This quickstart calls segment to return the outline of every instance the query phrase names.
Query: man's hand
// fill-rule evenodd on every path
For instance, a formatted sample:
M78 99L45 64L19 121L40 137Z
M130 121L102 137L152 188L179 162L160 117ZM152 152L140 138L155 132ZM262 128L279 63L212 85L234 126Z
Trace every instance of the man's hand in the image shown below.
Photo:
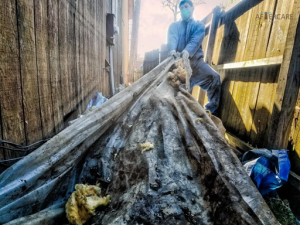
M187 50L183 50L181 53L182 58L184 59L188 59L189 58L189 54Z
M176 59L178 57L178 53L174 50L171 50L169 53L169 55L174 57Z

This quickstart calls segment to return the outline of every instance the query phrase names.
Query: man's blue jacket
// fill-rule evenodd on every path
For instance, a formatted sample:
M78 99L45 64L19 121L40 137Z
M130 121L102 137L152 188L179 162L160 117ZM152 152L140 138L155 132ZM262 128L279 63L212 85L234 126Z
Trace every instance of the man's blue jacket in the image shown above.
M189 55L191 59L194 63L203 57L202 42L205 36L205 25L199 21L195 21L195 20L191 18L186 21L181 21L172 23L169 28L168 33L168 49L169 51L174 50L180 52L184 50L188 51Z

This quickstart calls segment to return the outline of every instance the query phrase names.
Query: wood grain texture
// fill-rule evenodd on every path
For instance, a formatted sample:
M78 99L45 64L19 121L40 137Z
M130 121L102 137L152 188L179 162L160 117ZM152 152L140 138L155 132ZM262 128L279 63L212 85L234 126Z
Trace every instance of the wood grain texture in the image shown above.
M61 93L61 77L59 67L59 63L58 28L58 5L57 1L48 0L48 29L49 59L49 70L51 77L51 88L52 96L53 116L54 120L55 132L57 133L63 129L63 121Z
M280 71L278 81L278 85L276 91L275 100L273 110L272 117L270 121L268 143L268 147L279 148L285 148L287 145L290 128L296 103L297 100L300 82L299 80L300 68L300 59L299 55L300 47L300 27L299 23L300 9L300 2L294 0L293 13L294 19L290 21L286 43L284 52L283 57L283 62Z
M73 113L82 113L91 97L97 92L102 92L105 97L110 94L109 81L109 74L104 70L105 60L109 60L109 54L106 42L106 14L111 12L110 1L82 1L68 0L64 1L52 0L16 0L0 1L0 118L0 138L21 144L31 143L47 137L51 137L63 128L63 121ZM120 29L120 34L116 36L116 44L114 50L114 66L116 87L119 83L122 70L122 29ZM118 14L117 26L122 27L122 2L118 0Z
M277 4L275 12L276 18L273 18L272 23L272 29L270 37L267 51L266 55L267 57L271 57L283 55L284 50L288 32L289 25L291 20L289 19L277 19L279 14L279 18L281 18L283 14L285 15L289 14L290 15L292 13L293 1L287 0L280 0L282 1L277 1Z
M62 90L61 88L62 103L63 117L71 111L70 92L70 86L69 88L70 79L68 71L68 47L67 49L68 43L68 21L69 11L68 13L69 3L66 1L58 1L58 11L59 27L58 34L59 34L58 38L59 42L58 41L59 49L59 69L61 77L61 82Z
M2 127L2 139L9 140L18 143L26 143L24 123L24 117L22 105L22 90L20 72L18 29L17 24L16 5L14 0L10 0L6 1L0 1L0 73L0 104Z
M261 16L261 12L273 12L274 10L276 1L270 0L266 0L264 1L263 1L257 5L252 9L251 20L249 29L248 34L248 38L245 50L245 55L243 60L242 61L264 58L266 57L266 51L268 44L269 39L272 26L272 21L269 20L264 17L257 18L257 15Z
M48 46L48 9L47 0L41 0L43 1L34 0L35 16L35 26L36 48L36 56L37 70L39 90L40 104L41 118L41 122L43 138L47 138L52 137L55 131L54 128L54 121L53 114L52 101L51 79L48 65L49 61Z
M35 34L34 17L34 4L33 0L25 1L26 0L17 1L17 10L18 26L20 46L20 64L22 84L24 114L26 135L26 143L29 144L37 141L42 138L42 132L40 110L39 98L38 85L37 75L36 52Z
M261 79L257 99L255 110L253 113L253 122L251 130L250 139L253 146L261 147L265 147L267 144L268 128L269 120L273 112L274 99L276 91L278 75L279 73L279 66L274 66L272 67L266 67L261 70Z

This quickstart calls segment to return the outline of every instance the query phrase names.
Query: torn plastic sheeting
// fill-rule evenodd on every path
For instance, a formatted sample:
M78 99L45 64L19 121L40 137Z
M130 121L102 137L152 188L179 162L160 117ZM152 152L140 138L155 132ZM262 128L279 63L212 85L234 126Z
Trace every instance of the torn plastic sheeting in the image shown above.
M108 100L108 99L103 96L102 93L103 92L98 92L100 93L96 93L92 98L88 104L87 107L87 109L93 106L98 107L100 106Z
M281 187L288 179L290 168L290 162L288 157L287 150L272 150L272 151L265 149L256 149L258 150L253 150L246 152L243 156L242 161L246 170L248 174L252 179L260 192L263 195L267 194Z
M175 60L168 58L148 74L106 102L100 107L88 112L85 117L79 119L44 145L17 163L0 175L0 223L35 213L59 203L66 203L69 193L74 190L75 183L106 184L107 188L104 193L112 196L111 202L106 210L98 212L87 224L134 224L138 223L151 224L175 224L179 222L195 224L278 224L273 215L235 155L203 108L190 94L180 87L172 88L167 81L167 73ZM141 152L140 144L149 142L153 144L151 151ZM196 123L196 118L201 118L203 122ZM39 198L35 197L39 192Z

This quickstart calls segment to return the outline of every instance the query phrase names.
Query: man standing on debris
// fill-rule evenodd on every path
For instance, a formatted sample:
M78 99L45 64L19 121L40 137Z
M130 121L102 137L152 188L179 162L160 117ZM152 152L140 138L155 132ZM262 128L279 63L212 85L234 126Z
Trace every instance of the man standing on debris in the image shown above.
M191 67L193 72L190 81L190 86L191 90L195 85L199 85L203 90L207 91L207 94L209 102L205 106L206 109L211 111L211 113L215 113L219 106L221 89L220 75L207 64L204 62L203 58L204 56L202 48L202 42L205 36L205 28L204 24L200 22L193 19L194 6L192 0L182 0L179 5L181 13L182 20L171 24L168 31L168 50L170 51L170 55L176 58L180 54L177 52L180 52L183 58L190 58Z

